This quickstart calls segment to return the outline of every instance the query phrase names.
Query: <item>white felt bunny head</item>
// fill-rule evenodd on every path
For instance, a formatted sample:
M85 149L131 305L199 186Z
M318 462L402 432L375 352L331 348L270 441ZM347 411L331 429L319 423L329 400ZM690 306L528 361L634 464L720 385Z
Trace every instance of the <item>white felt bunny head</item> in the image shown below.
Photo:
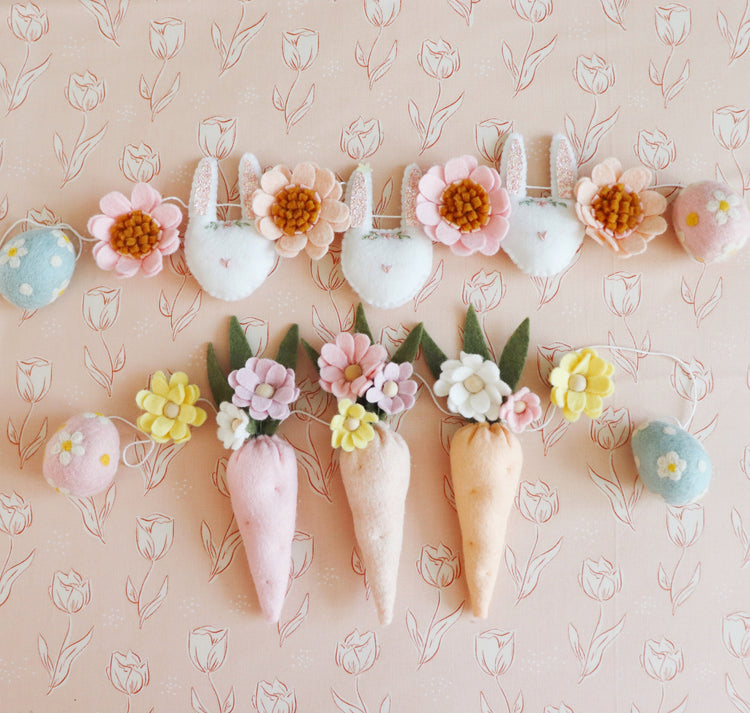
M544 277L555 275L563 270L572 262L584 239L584 227L576 217L574 191L577 178L577 163L569 142L563 135L555 135L551 141L550 161L551 196L542 198L527 197L527 166L526 155L522 135L512 132L505 141L501 164L501 174L512 203L510 228L501 246L517 266L528 275Z
M417 294L428 278L432 267L432 242L423 231L416 217L415 206L419 180L423 173L415 163L405 169L401 192L402 220L400 228L393 230L377 229L373 227L372 173L369 166L361 165L353 172L347 184L346 201L350 209L351 223L342 241L341 263L344 276L363 301L378 308L389 309L405 304Z
M261 171L255 155L247 153L242 156L239 166L239 186L242 215L240 220L218 221L217 213L218 164L215 158L202 158L194 174L189 207L189 223L185 234L184 245L186 259L189 269L204 290L218 299L233 301L245 298L261 285L271 271L276 261L276 253L272 243L257 232L251 207L253 193L259 186Z

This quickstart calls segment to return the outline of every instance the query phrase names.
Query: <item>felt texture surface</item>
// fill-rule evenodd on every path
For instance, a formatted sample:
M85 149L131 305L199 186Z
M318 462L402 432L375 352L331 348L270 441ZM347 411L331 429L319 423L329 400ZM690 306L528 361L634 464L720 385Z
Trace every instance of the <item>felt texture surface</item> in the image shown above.
M415 195L413 190L402 190L402 223L400 228L391 230L373 228L372 208L372 176L370 166L359 166L353 173L347 185L346 202L349 206L352 222L342 240L341 266L346 279L362 300L372 306L388 309L403 305L416 295L429 277L432 267L433 246L430 240L421 228L412 223ZM411 177L419 172L419 168L412 164L406 168L404 175L404 188L412 186Z
M515 391L520 380L526 361L530 337L530 320L528 317L523 320L510 337L504 348L498 363L502 379L507 383L511 390Z
M58 228L37 228L22 233L6 242L0 250L0 292L9 302L23 309L35 310L54 302L66 289L73 275L76 260L74 247L63 231Z
M189 221L184 240L185 256L189 269L204 290L216 298L228 301L235 301L247 297L263 283L275 264L276 254L272 243L261 236L254 227L249 195L255 188L260 175L260 168L253 154L244 154L239 164L239 185L242 208L242 220L218 221L217 213L218 164L214 158L202 158L194 175L189 207Z
M481 618L487 617L503 552L508 519L517 489L523 461L521 447L516 437L498 422L463 425L454 435L450 445L450 458L453 486L462 539L465 572L474 616Z
M375 436L365 449L341 453L340 464L342 478L352 515L358 547L381 624L386 625L392 621L396 593L399 563L402 545L405 504L410 478L410 452L404 439L380 421L374 425Z
M232 454L227 466L227 481L233 510L242 538L250 571L264 618L271 623L278 622L286 594L291 568L291 549L295 530L297 503L297 464L294 448L276 436L259 436L252 439Z
M48 441L45 448L42 470L44 477L50 485L62 493L80 497L89 497L106 490L112 482L117 471L120 454L120 440L118 432L111 420L104 416L91 413L74 415L61 425Z
M713 181L702 181L691 184L682 190L673 203L672 222L677 237L685 250L694 260L705 263L722 260L732 255L744 246L750 234L750 214L744 199L731 188L725 184Z
M676 506L687 505L700 499L708 489L712 476L712 462L702 445L690 434L672 422L652 421L641 424L632 434L631 445L637 469L643 483L649 490L662 496L667 503Z

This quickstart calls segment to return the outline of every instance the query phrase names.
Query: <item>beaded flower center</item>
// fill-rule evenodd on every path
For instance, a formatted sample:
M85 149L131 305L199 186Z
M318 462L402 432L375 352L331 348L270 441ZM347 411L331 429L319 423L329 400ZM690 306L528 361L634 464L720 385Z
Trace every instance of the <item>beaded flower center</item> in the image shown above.
M389 381L385 382L382 388L382 391L385 396L389 398L393 398L397 395L399 391L398 384L390 379Z
M349 382L353 381L362 375L362 367L358 364L351 364L344 369L344 374L345 380Z
M443 192L439 209L441 217L462 233L468 233L476 231L486 226L490 219L490 202L488 194L484 187L468 178L450 184Z
M111 241L111 246L114 251L125 256L140 260L151 253L158 243L161 231L160 227L150 215L139 210L135 210L126 214L120 215L110 229Z
M463 385L469 393L474 394L481 392L484 389L485 385L484 381L477 374L472 374L463 381Z
M638 192L628 192L622 182L603 186L591 204L596 220L601 224L602 228L608 231L616 238L623 238L630 234L640 223L643 218L643 210Z
M254 393L259 396L268 399L272 398L275 392L275 388L271 384L265 383L260 383L255 389Z
M514 411L516 414L520 414L525 412L527 407L526 403L522 401L517 401L514 405Z
M271 208L271 217L275 225L283 232L288 235L303 234L310 230L318 221L321 210L321 202L316 192L311 189L301 186L292 184L283 189L276 195L276 199Z
M586 390L587 385L587 381L586 377L581 374L574 374L569 377L568 387L571 391L576 392L582 392Z
M357 431L360 425L360 420L352 417L346 419L344 426L347 430L351 432Z
M164 416L170 419L174 419L178 416L180 411L180 407L176 403L172 402L169 402L164 406L163 413Z

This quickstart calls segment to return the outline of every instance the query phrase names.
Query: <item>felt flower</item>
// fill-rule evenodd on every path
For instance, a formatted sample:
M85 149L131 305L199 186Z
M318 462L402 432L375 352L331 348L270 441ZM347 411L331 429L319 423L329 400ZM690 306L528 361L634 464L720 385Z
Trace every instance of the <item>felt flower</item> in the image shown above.
M182 213L177 206L163 202L160 193L147 184L138 182L133 188L130 200L118 191L110 192L100 200L101 213L89 219L87 227L92 236L98 239L92 250L97 264L102 270L115 270L120 277L132 277L140 271L150 278L162 270L163 256L173 254L180 245L178 228L183 218Z
M687 466L686 461L680 458L679 454L674 451L670 451L657 458L657 473L660 478L667 478L676 481L680 479Z
M60 464L64 466L70 464L74 457L82 455L85 453L83 434L78 430L72 433L63 429L58 432L56 439L51 449L51 453L58 456Z
M542 412L539 397L533 393L526 387L522 387L521 389L509 395L500 408L499 414L499 418L506 422L511 431L515 433L522 433L529 424L540 417Z
M231 400L235 406L248 409L249 416L256 420L264 420L268 418L281 421L290 415L289 405L299 397L299 390L295 384L295 371L286 367L271 359L251 357L241 369L232 371L228 377L228 382L235 392Z
M603 407L603 397L609 396L614 391L614 384L610 378L615 366L600 357L594 349L586 348L580 351L571 351L563 356L559 365L552 370L549 376L549 381L552 386L551 399L554 404L563 409L563 417L569 421L577 421L582 411L593 420L601 415Z
M346 231L350 221L348 206L341 201L342 189L331 170L320 168L311 163L300 163L291 171L281 164L265 172L261 178L261 188L253 192L252 209L256 217L256 228L267 239L274 241L277 252L284 257L295 257L303 248L312 259L318 260L326 254L336 232Z
M399 363L389 362L380 370L376 372L373 378L373 385L366 391L365 398L370 403L374 403L387 414L392 415L410 409L414 405L417 388L417 383L409 378L413 372L413 366L410 362Z
M629 169L623 172L620 161L615 158L610 158L594 167L591 178L581 178L576 185L576 213L586 227L586 234L601 245L607 245L617 254L626 257L644 252L648 242L667 229L667 222L661 215L667 207L666 199L658 192L644 189L652 182L652 174L648 169L641 167Z
M335 342L323 345L318 362L321 386L324 390L334 394L339 399L349 399L354 402L372 386L374 376L384 363L388 354L382 345L372 344L368 336L360 333L354 334L343 332L337 336Z
M507 192L501 186L500 176L495 169L485 166L479 166L475 158L467 155L450 160L443 165L432 166L420 180L416 204L416 216L431 239L449 246L456 255L468 255L479 252L485 255L493 255L498 252L500 245L509 228L510 201Z
M441 374L434 386L435 395L448 397L447 406L452 413L460 413L463 417L479 422L496 421L499 417L499 410L504 398L511 395L510 387L501 379L499 368L493 361L485 360L479 355L462 352L459 360L447 360L441 364Z
M706 205L706 210L713 215L714 220L717 225L724 225L729 220L734 220L740 217L741 214L739 208L742 203L742 199L736 194L732 193L727 193L717 190L713 192L712 198Z
M231 402L222 402L216 417L216 421L218 426L217 433L217 438L221 441L225 449L237 450L242 446L249 436L247 429L249 422L249 418L246 412L240 409Z
M331 436L331 444L333 448L341 448L345 451L350 452L356 449L363 449L374 437L374 430L371 424L379 419L377 415L366 410L361 404L357 404L348 399L342 399L338 404L338 413L332 419L330 424Z
M188 383L188 376L182 372L172 374L168 382L164 373L158 370L150 378L150 390L140 390L135 399L138 406L145 411L136 421L138 428L149 435L156 443L166 443L173 439L176 444L187 442L191 437L190 426L198 427L205 422L207 415L204 410L194 405L201 394L198 386Z
M0 254L0 265L8 264L10 268L16 269L20 266L21 258L28 254L28 250L25 246L25 239L21 238L16 238L8 243L8 245L4 248Z

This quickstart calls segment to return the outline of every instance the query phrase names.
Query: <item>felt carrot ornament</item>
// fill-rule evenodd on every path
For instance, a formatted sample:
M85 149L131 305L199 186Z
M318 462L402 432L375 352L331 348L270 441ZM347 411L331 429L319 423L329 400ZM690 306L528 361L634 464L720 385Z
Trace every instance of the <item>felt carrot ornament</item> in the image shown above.
M295 528L297 501L297 465L295 452L291 445L275 434L279 424L290 415L290 406L299 396L294 373L299 341L298 326L293 324L282 341L275 360L254 357L243 330L236 317L231 317L229 331L229 357L231 370L227 377L220 367L212 343L207 346L207 366L209 383L217 408L217 436L225 448L233 450L227 466L227 482L233 510L243 541L250 570L264 617L271 623L278 622L289 582L292 561L291 551Z
M357 308L353 334L341 332L333 342L324 344L319 354L303 339L303 346L318 370L322 389L336 395L339 410L330 423L332 448L340 449L340 469L353 520L356 539L381 624L389 624L393 616L399 562L402 544L405 501L410 479L410 452L404 439L389 426L385 419L413 407L418 384L412 379L412 362L416 356L422 338L422 323L415 326L388 362L385 347L375 344L361 304Z
M465 320L462 351L459 359L448 359L427 333L423 332L422 345L427 364L436 380L434 391L437 396L447 396L448 409L470 421L455 433L450 443L450 460L455 499L463 543L464 565L474 616L483 618L487 616L503 551L508 518L515 497L522 465L522 449L515 435L541 415L539 398L525 387L515 391L525 363L529 340L529 319L525 319L510 337L497 364L492 357L473 307L469 306Z

